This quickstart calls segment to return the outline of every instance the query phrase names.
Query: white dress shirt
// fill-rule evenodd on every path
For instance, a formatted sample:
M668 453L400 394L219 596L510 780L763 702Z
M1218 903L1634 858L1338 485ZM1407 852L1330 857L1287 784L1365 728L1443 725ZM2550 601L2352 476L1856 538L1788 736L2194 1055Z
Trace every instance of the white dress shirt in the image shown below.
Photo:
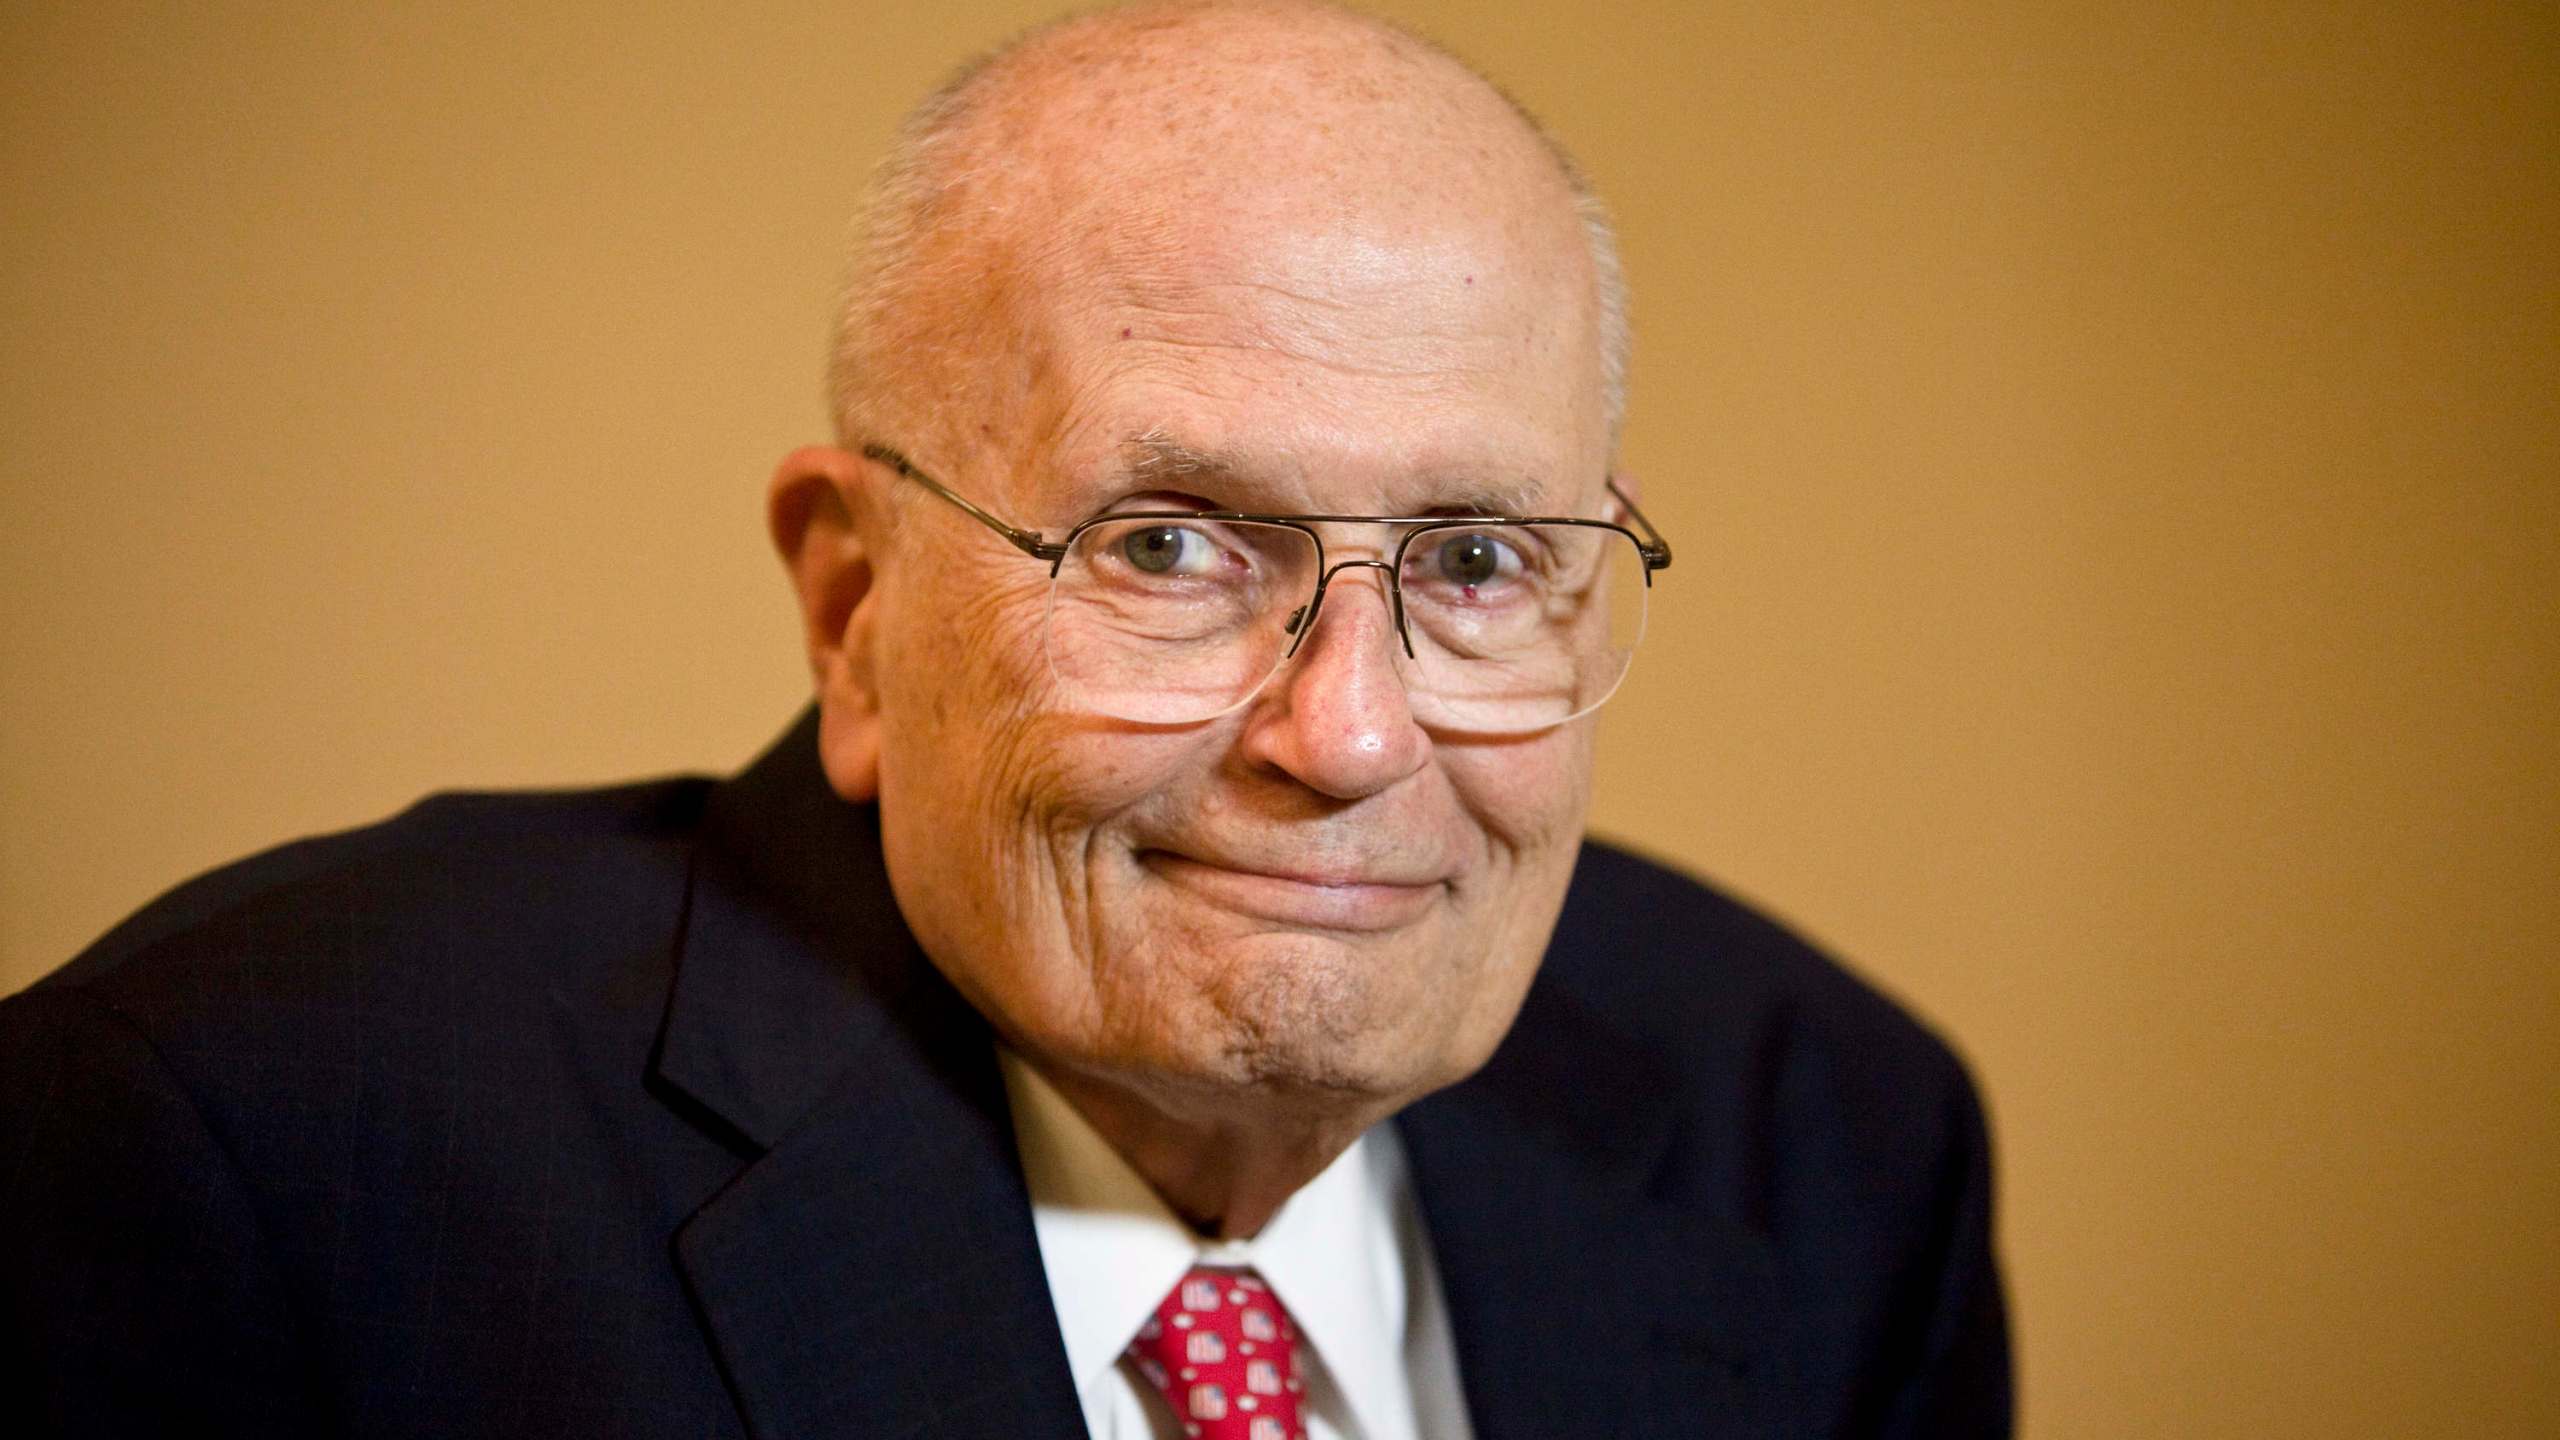
M1000 1047L1017 1143L1032 1200L1037 1241L1087 1425L1094 1440L1184 1440L1171 1408L1121 1357L1137 1330L1193 1265L1250 1266L1264 1278L1297 1323L1307 1440L1471 1440L1444 1301L1401 1148L1390 1125L1373 1129L1286 1202L1256 1238L1239 1241L1207 1240L1193 1232L1029 1064Z

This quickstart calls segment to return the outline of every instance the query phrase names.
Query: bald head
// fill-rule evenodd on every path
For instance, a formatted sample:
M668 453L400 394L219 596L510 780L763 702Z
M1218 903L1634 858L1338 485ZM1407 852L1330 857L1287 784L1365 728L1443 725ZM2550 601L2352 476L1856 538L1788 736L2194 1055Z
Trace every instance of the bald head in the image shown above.
M912 114L874 181L849 271L829 379L840 430L848 445L887 434L943 452L1009 448L1056 419L1024 412L1024 398L1040 392L1057 326L1140 287L1160 310L1223 309L1231 322L1193 337L1203 344L1250 344L1308 326L1359 328L1364 299L1422 282L1416 258L1476 266L1540 310L1548 342L1587 351L1612 436L1622 410L1626 336L1616 256L1605 218L1567 155L1498 89L1437 47L1367 16L1306 3L1178 3L1134 6L1055 22L970 65ZM1237 286L1264 289L1272 303L1236 322ZM1291 305L1315 281L1331 314Z

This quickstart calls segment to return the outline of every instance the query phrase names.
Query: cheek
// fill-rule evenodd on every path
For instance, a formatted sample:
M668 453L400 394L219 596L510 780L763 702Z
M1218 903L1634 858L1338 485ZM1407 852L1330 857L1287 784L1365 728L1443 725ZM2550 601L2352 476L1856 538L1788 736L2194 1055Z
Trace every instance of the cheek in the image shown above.
M1558 851L1568 858L1580 837L1589 803L1594 729L1588 717L1559 730L1513 742L1444 744L1440 750L1440 763L1459 802L1489 839L1496 863L1532 864Z
M954 778L982 772L997 737L1036 707L1047 680L1041 644L1041 606L1047 588L1031 566L998 570L920 553L900 558L913 568L938 565L953 578L942 585L903 584L882 599L878 685L887 784L916 791L921 780L948 801L961 797L948 789Z
M1070 713L1027 713L992 734L986 762L987 787L1026 838L1045 842L1060 866L1080 865L1087 841L1116 818L1134 813L1174 788L1198 745L1197 737L1180 733L1134 731L1115 722Z
M900 555L899 587L883 595L878 624L877 690L880 732L880 814L902 903L927 944L975 945L972 929L994 896L1017 887L1009 857L1017 852L1004 758L1021 750L1015 738L1039 699L1039 586L1025 586L1022 576L918 548ZM921 577L948 574L951 583L925 585Z
M936 847L1016 870L1036 850L1068 858L1092 825L1158 792L1198 743L1197 736L1142 730L1065 710L1058 703L1042 636L1048 590L1045 572L1028 565L973 575L973 582L883 617L896 635L883 649L884 803L895 796L902 812L893 820L934 826ZM973 831L978 844L962 846L958 839ZM1003 877L1021 893L1019 872Z

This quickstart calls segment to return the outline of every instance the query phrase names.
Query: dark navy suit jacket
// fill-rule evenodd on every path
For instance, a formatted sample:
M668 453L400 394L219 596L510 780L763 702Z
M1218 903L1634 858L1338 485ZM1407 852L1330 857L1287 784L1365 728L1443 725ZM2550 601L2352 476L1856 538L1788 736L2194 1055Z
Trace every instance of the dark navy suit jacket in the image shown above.
M988 1029L919 953L885 883L874 816L827 791L807 720L734 781L683 779L587 793L439 796L375 828L290 845L179 887L0 1011L0 1346L10 1406L47 1433L141 1435L1024 1437L1080 1434L1080 1412L1049 1303ZM1446 1290L1470 1409L1482 1437L1978 1435L2007 1432L2010 1388L1983 1125L1966 1075L1944 1047L1894 1007L1777 927L1688 880L1600 845L1586 846L1551 950L1513 1031L1484 1070L1398 1118Z

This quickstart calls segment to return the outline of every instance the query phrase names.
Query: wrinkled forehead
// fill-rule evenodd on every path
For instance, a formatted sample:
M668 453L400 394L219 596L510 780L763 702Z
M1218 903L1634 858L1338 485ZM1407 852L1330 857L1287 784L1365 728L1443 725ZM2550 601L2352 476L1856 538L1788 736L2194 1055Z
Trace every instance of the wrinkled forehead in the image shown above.
M1058 472L1043 484L1063 510L1091 514L1130 494L1182 497L1216 509L1279 514L1414 516L1449 514L1516 515L1571 513L1570 487L1530 456L1489 448L1480 453L1438 455L1366 474L1330 473L1314 447L1263 449L1201 443L1162 425L1124 435L1119 444L1090 467Z
M1587 266L1580 248L1466 216L1331 214L1314 220L1261 208L1184 214L1090 236L1090 245L1054 250L1022 293L1035 309L1023 337L1045 357L1029 376L1018 474L1039 486L1043 514L1060 515L1143 481L1226 508L1355 513L1497 510L1512 513L1580 513L1598 487L1607 458L1600 341Z
M1240 507L1364 510L1465 504L1453 486L1564 509L1598 481L1606 446L1597 280L1571 187L1552 153L1501 96L1442 57L1337 25L1317 33L1232 35L1203 51L1146 58L1161 37L1116 35L1112 49L1051 55L1049 75L1015 74L968 130L973 162L945 214L963 222L951 272L990 278L954 317L953 343L987 340L968 388L993 388L985 446L999 448L1028 513L1055 516L1089 488L1127 478L1130 437L1154 433L1237 461L1218 472Z

